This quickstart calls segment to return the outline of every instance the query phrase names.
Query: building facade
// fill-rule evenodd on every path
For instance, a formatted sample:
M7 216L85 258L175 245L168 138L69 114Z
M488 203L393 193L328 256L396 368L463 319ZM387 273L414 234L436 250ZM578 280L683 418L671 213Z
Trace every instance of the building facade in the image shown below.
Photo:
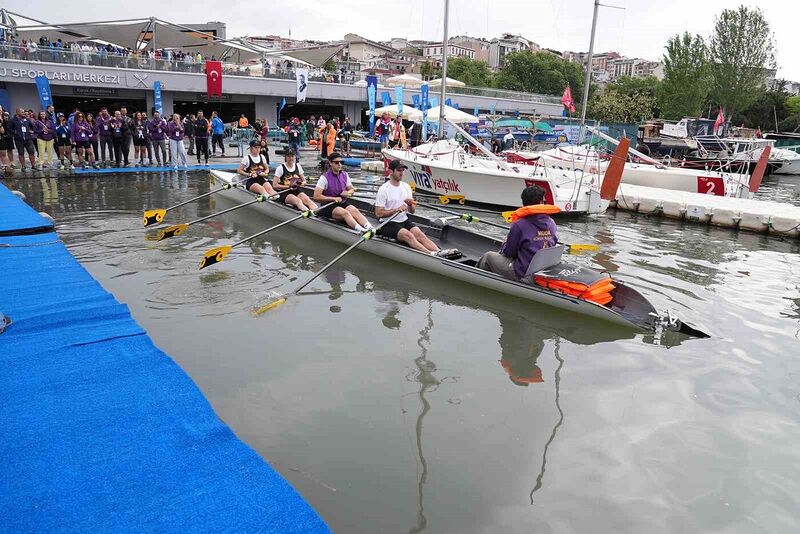
M537 44L519 35L509 34L503 34L502 38L496 38L491 40L489 46L489 66L493 69L498 69L503 66L506 55L513 52L517 52L527 50L534 52L540 51L541 47Z

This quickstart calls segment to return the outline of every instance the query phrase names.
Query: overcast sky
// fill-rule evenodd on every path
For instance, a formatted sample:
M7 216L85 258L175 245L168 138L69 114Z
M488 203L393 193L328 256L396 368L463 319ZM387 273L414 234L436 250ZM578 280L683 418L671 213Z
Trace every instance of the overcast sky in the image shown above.
M216 19L227 24L228 36L271 34L287 35L291 27L292 37L334 40L349 32L357 33L374 40L387 40L392 37L436 40L442 37L443 0L386 0L374 2L359 0L196 0L186 1L140 0L99 4L82 0L6 0L4 8L50 22L80 22L153 16L179 23L200 23ZM707 36L713 31L714 18L721 10L743 4L761 7L774 31L780 77L800 81L800 56L797 52L800 30L800 1L791 0L601 0L604 4L620 6L625 10L600 7L595 51L614 50L628 56L655 60L661 58L666 40L674 34L685 31ZM450 33L492 38L504 32L519 33L543 46L560 50L584 51L588 49L593 0L450 0Z

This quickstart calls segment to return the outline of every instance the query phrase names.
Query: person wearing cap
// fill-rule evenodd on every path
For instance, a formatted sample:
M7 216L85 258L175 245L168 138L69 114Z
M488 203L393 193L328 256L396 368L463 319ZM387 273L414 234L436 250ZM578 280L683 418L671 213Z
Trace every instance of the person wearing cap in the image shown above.
M406 213L415 213L416 206L410 186L402 180L404 172L407 168L402 161L395 159L389 163L389 179L377 191L375 202L375 213L381 222L394 215L398 214L394 219L384 224L380 231L381 236L394 239L420 252L436 255L441 253L439 247L425 235L423 231L409 220Z
M245 184L245 189L254 193L267 196L275 195L276 191L272 187L267 181L269 174L269 168L268 164L263 156L260 152L260 147L258 142L254 140L249 143L249 153L244 156L237 170L237 174L247 177Z
M334 220L343 222L349 227L359 232L363 232L372 228L371 224L361 212L354 206L348 205L347 199L355 190L348 174L343 169L342 155L338 152L334 152L329 155L330 168L318 179L314 192L313 200L319 203L328 205L319 210L316 215L330 218Z
M292 206L302 211L309 210L314 210L318 207L305 193L301 191L300 187L306 184L304 173L302 166L296 162L296 154L289 148L285 153L285 162L277 167L272 182L273 189L281 193L281 197L285 204Z
M287 154L288 156L288 151L293 151L295 155L299 154L300 145L301 141L301 133L300 122L298 118L294 117L291 122L287 130L288 141L288 145Z

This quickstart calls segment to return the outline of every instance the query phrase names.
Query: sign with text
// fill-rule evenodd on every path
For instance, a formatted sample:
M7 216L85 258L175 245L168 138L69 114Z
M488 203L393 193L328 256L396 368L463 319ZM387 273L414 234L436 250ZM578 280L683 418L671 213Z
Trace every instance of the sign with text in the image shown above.
M73 94L83 96L118 96L118 90L115 88L89 87L80 86L78 87L73 87L72 90Z

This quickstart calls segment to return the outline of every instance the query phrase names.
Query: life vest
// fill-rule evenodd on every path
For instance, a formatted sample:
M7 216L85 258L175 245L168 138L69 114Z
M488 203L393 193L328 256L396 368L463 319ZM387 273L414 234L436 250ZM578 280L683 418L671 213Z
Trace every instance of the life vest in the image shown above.
M344 171L341 172L337 175L330 169L323 174L326 179L328 184L326 188L322 193L326 196L333 197L338 196L347 189L348 174Z
M393 141L399 141L402 148L405 149L407 148L407 143L406 130L403 124L394 122L392 125L392 137L391 135Z
M512 222L531 215L544 214L550 215L559 213L561 210L558 206L546 204L538 204L534 205L524 206L515 210L512 216Z
M282 185L286 185L295 186L300 184L301 180L301 176L298 170L297 164L295 164L295 168L293 171L289 171L285 164L281 164L282 170L283 171L279 182Z
M252 172L262 172L266 171L267 167L265 160L261 154L259 154L258 159L254 161L252 154L248 154L249 164L245 171L249 173Z
M615 287L612 278L607 274L579 266L562 262L554 266L538 272L534 276L534 282L541 287L582 299L591 301L601 305L607 304L613 300L611 293Z

